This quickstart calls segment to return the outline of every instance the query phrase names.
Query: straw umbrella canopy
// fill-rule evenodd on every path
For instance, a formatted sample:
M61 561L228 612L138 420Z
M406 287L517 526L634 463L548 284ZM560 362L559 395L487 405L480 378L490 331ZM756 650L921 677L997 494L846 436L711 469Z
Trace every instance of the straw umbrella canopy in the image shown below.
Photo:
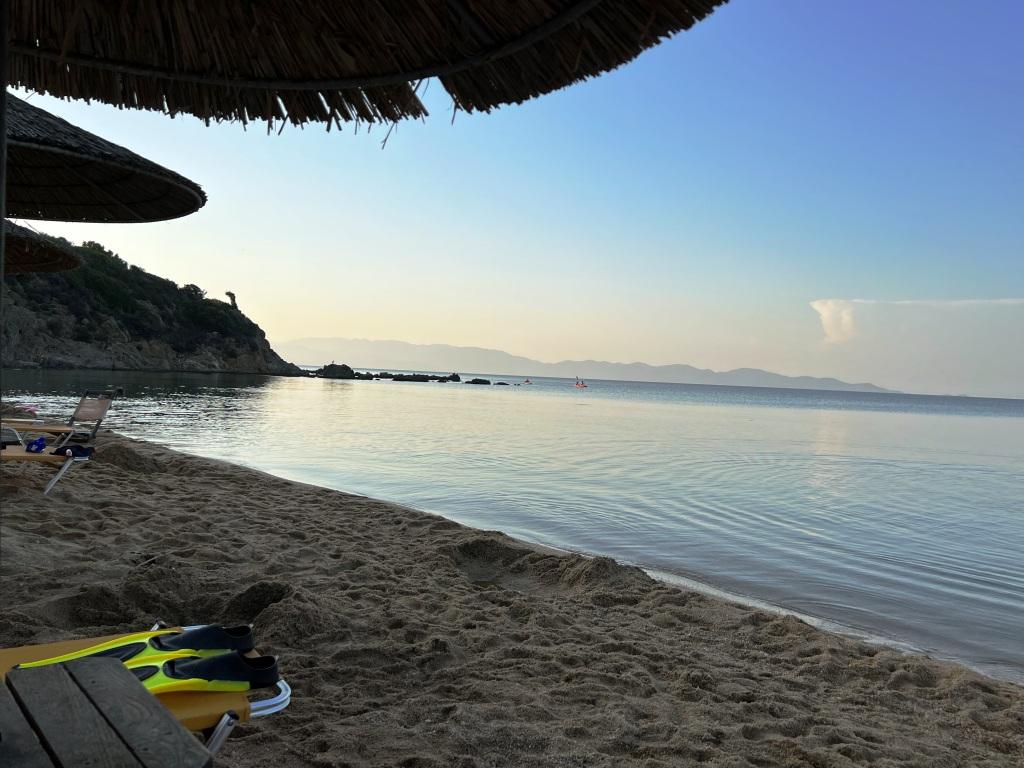
M4 220L4 228L6 248L6 273L15 274L41 272L61 272L81 266L84 262L81 256L59 242L40 233Z
M8 93L7 98L7 214L17 218L81 222L132 222L165 220L190 214L206 204L206 196L197 184L124 148L77 127Z
M293 124L392 121L426 114L415 87L424 78L437 77L461 110L485 110L535 97L620 66L663 39L702 20L726 0L377 0L373 3L338 0L230 0L200 3L189 0L128 0L124 3L72 0L10 0L10 83L67 98L95 99L118 106L191 114L206 120L290 120Z

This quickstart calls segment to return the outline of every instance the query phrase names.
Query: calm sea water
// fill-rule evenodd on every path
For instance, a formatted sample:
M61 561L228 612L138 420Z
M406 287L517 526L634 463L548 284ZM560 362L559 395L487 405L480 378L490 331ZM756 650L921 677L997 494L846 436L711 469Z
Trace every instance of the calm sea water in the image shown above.
M682 581L691 580L871 637L960 660L996 676L1024 682L1024 401L591 381L589 390L577 391L566 380L536 379L534 385L501 387L260 377L89 372L7 372L4 379L14 399L52 413L68 413L84 387L123 386L127 394L115 403L108 424L123 432L197 454L241 463L292 479L401 502L460 521L564 549L605 554Z

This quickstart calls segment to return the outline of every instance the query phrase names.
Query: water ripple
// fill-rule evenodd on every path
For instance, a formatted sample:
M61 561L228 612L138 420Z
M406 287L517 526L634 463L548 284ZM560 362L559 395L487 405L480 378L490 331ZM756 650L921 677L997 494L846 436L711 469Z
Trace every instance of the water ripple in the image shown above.
M587 393L576 392L564 382L543 379L531 388L492 388L265 378L16 372L8 375L18 398L57 412L68 411L78 390L108 383L127 387L109 419L115 428L191 452L254 466L286 477L392 500L565 549L600 553L778 605L897 643L966 661L994 674L1024 681L1024 402L593 382Z

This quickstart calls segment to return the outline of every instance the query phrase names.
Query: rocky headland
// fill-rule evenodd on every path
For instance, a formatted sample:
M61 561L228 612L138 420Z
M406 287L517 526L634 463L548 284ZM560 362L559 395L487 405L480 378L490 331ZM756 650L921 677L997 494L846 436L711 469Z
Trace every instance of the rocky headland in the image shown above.
M272 349L262 329L237 308L233 294L228 302L210 298L196 285L181 286L129 264L96 242L87 242L78 249L86 261L83 266L63 273L8 275L4 285L5 310L2 331L2 366L14 368L103 369L301 375L299 367L285 361Z

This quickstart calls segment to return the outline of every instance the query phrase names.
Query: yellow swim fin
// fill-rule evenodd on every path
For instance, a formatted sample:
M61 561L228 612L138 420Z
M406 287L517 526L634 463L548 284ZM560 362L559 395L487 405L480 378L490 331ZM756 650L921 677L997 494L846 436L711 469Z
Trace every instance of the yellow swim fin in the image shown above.
M142 683L153 694L188 691L197 692L241 692L275 685L280 679L276 659L271 656L247 656L237 652L207 657L199 657L186 654L129 660L125 665Z
M251 628L246 625L231 627L215 625L206 625L188 630L164 629L130 634L62 655L20 665L26 668L65 662L75 659L95 656L116 658L124 662L180 654L205 657L236 651L245 653L254 650L254 641Z

